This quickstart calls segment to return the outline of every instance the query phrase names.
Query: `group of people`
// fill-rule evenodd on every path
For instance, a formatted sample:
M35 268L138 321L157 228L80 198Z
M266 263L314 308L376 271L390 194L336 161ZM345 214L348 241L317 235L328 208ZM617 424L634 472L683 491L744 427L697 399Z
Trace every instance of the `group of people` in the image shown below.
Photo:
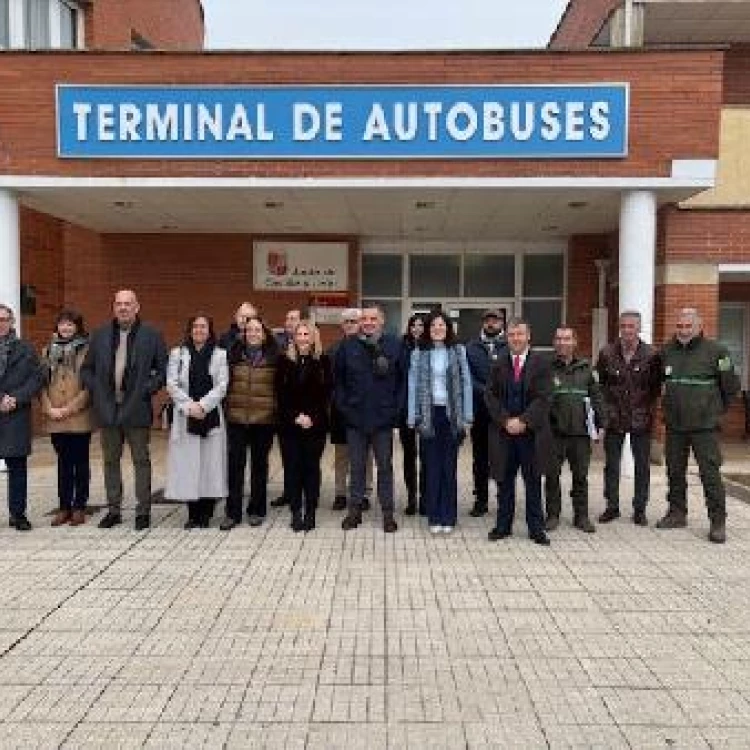
M127 442L134 465L137 531L151 526L150 440L154 397L166 384L169 431L165 498L188 504L187 528L209 526L218 500L226 499L222 531L241 524L244 510L251 526L261 526L266 516L269 454L275 438L279 443L284 479L283 494L270 505L289 505L294 532L314 530L321 489L321 461L329 435L334 444L335 510L346 510L341 526L349 531L360 526L374 479L385 533L396 532L393 442L396 427L402 444L407 515L426 515L431 534L451 534L458 520L458 454L465 437L471 438L474 503L469 514L478 518L488 513L490 479L497 483L497 520L488 537L494 542L512 535L518 471L524 479L527 530L534 543L549 545L548 533L559 527L562 502L560 477L564 462L571 466L573 526L589 534L596 530L588 511L588 473L593 442L604 441L606 508L597 520L607 524L620 516L619 492L623 444L629 435L635 467L633 522L646 527L655 411L660 396L664 415L669 510L656 527L677 529L687 524L686 470L690 448L695 455L706 498L712 542L726 541L726 499L720 474L719 419L740 387L727 349L703 335L700 317L694 308L679 311L674 337L659 352L640 339L640 313L622 312L617 340L600 351L595 365L578 355L576 330L564 323L556 329L553 356L531 347L531 325L517 317L506 322L499 309L487 309L479 335L465 346L457 341L452 319L440 309L411 317L402 339L386 332L384 310L376 305L343 311L341 338L325 352L317 326L299 310L288 311L282 333L273 333L250 302L239 305L229 331L217 337L212 319L203 313L190 317L181 343L168 353L161 335L141 319L136 293L124 289L115 294L112 320L89 336L78 312L62 310L40 361L30 344L16 337L13 310L0 304L0 455L7 463L10 525L21 531L31 529L26 512L29 455L32 441L31 404L38 396L58 459L58 508L51 524L85 524L90 482L89 450L93 428L99 428L108 509L98 526L107 529L122 523L122 452ZM243 509L248 454L250 461L250 495Z

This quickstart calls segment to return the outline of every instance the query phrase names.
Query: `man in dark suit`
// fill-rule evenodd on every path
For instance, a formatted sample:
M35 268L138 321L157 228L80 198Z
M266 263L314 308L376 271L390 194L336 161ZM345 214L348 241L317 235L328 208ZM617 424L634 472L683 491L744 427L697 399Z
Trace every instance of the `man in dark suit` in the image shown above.
M548 358L530 349L530 325L522 319L514 318L507 325L508 352L500 357L491 369L485 393L485 400L491 419L489 442L491 474L500 486L496 527L489 532L489 541L497 541L511 536L515 509L514 485L520 467L525 485L527 525L530 539L539 545L550 545L544 529L544 516L542 508L541 482L552 447L552 439L549 422L550 371Z

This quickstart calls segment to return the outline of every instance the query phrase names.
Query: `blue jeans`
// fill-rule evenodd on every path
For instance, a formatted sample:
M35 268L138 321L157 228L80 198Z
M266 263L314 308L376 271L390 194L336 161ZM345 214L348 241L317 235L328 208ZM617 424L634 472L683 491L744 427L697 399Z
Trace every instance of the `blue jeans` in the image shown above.
M27 457L5 457L5 461L7 469L8 493L8 499L9 513L11 517L25 516L27 508L28 482L28 478Z
M422 438L422 453L426 476L425 500L429 525L455 526L457 518L457 466L459 442L452 432L445 406L434 406L432 420L434 436L430 438Z

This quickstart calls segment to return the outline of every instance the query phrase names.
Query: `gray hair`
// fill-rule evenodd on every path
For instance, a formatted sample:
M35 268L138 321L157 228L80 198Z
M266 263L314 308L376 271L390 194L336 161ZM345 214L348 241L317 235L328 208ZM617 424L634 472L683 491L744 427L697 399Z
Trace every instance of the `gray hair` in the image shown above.
M692 320L694 325L702 325L702 319L696 308L688 307L679 309L678 317L690 317Z
M642 321L642 317L640 312L636 310L628 309L621 312L619 316L620 319L627 318L631 318L637 320L639 327Z

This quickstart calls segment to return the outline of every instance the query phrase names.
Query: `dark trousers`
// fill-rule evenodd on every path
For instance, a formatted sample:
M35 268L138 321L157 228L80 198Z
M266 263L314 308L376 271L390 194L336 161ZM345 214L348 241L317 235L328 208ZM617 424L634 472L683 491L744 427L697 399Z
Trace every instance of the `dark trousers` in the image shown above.
M575 518L583 518L588 516L588 472L591 455L591 444L589 436L569 436L555 434L553 440L553 465L545 479L546 511L548 517L560 517L562 503L560 477L565 461L569 463L572 479L571 498Z
M476 411L475 420L470 431L470 435L472 447L472 468L474 489L476 500L476 505L486 510L488 508L489 492L489 415L481 408Z
M634 462L634 488L633 507L636 512L644 511L649 500L651 432L630 432L630 440ZM605 461L604 476L604 495L606 499L608 508L619 510L619 490L622 452L625 434L606 430L604 440Z
M424 503L426 475L422 447L416 431L405 427L399 427L399 436L403 452L403 477L407 492L408 502L415 505L418 497L420 509ZM419 471L416 469L419 461Z
M149 515L151 507L151 483L152 471L149 446L150 440L150 427L134 428L114 426L102 428L100 436L103 457L105 488L110 513L120 515L122 505L123 489L121 463L123 448L126 441L129 445L135 476L136 516Z
M216 500L213 498L201 498L197 500L188 502L188 518L190 522L201 524L207 524L213 516Z
M541 477L536 464L534 435L523 435L521 436L508 436L506 440L507 457L504 476L500 488L498 504L497 529L506 532L511 532L515 513L515 483L517 474L520 467L525 486L526 520L529 533L531 536L544 532L544 522L541 492Z
M394 510L394 482L392 461L393 451L393 429L389 427L368 434L355 428L347 427L347 444L349 449L350 467L350 485L349 510L357 512L361 511L366 487L366 465L368 453L371 446L377 469L377 491L383 514L392 514Z
M284 482L292 513L298 515L304 511L304 516L313 517L319 501L321 482L321 462L326 440L325 432L318 430L304 430L298 427L287 427L280 434L280 440L287 457L287 464L284 470L285 476Z
M7 470L8 498L9 513L11 517L25 516L27 507L28 485L28 478L27 457L24 456L20 457L6 457L5 460Z
M290 464L290 459L287 450L286 442L281 433L281 428L277 433L282 468L283 482L282 496L288 500L291 498L291 487L288 480L289 473L287 468Z
M726 505L725 490L720 471L722 458L716 430L708 430L689 432L678 432L667 430L665 441L665 453L668 481L668 493L667 498L670 508L683 513L687 513L687 483L686 476L689 453L691 448L698 464L699 474L703 488L708 515L712 520L724 520L726 516Z
M250 452L251 469L251 483L250 498L247 508L248 515L265 517L267 513L267 489L269 462L269 455L275 432L274 425L247 425L228 423L227 428L228 450L228 496L226 504L226 515L237 523L241 521L248 447Z
M91 433L52 433L51 442L57 455L57 469L59 507L62 511L84 510L89 500L90 476L90 453Z
M445 407L433 407L433 424L434 436L430 438L422 438L423 461L426 469L425 501L429 525L455 526L457 518L457 467L459 443L452 431Z

